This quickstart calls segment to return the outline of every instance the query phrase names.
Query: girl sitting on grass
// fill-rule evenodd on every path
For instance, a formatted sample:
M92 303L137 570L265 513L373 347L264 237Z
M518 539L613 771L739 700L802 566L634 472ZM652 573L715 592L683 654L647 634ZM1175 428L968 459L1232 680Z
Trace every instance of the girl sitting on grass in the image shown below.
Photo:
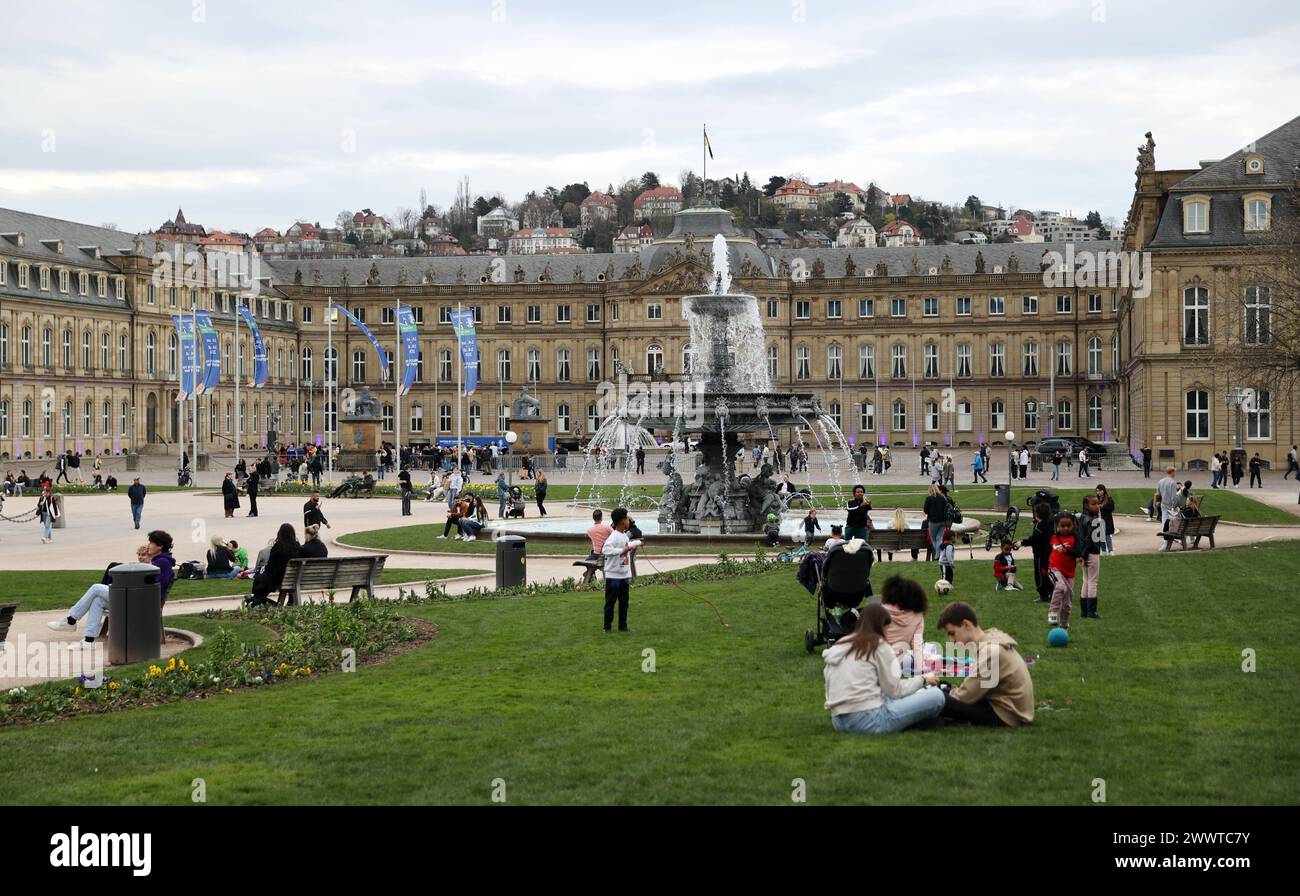
M871 604L864 609L853 633L839 640L824 652L825 706L832 714L832 726L839 732L869 734L893 733L938 716L944 705L944 693L937 687L938 679L934 674L903 679L898 659L886 641L886 630L891 624L890 612L881 604Z
M910 676L919 665L923 654L924 615L927 609L927 601L924 589L916 582L896 574L885 581L881 596L882 604L890 614L891 624L885 629L885 638L899 660L902 674Z

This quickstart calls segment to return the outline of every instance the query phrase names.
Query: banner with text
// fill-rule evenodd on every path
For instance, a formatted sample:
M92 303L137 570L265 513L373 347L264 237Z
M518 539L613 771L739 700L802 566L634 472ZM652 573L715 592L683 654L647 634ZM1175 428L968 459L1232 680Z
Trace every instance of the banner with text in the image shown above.
M254 388L262 388L269 380L269 366L265 344L251 310L247 307L241 304L238 308L239 315L247 325L252 336L254 355Z
M221 363L218 333L207 312L199 311L194 314L198 335L201 339L203 350L203 376L195 391L198 395L210 392L218 386L221 374Z
M335 305L335 309L346 317L368 338L374 348L381 366L381 382L387 383L389 379L388 360L387 354L371 331L346 308Z
M465 396L473 395L477 387L478 369L478 352L476 334L474 326L474 314L472 310L452 312L451 318L460 349L461 358L465 371Z
M197 367L193 320L190 316L173 315L173 321L176 328L180 351L180 383L177 401L182 401L188 398L195 390Z
M410 306L400 306L396 309L398 330L403 358L402 363L400 395L406 395L415 381L419 365L419 336L413 310Z

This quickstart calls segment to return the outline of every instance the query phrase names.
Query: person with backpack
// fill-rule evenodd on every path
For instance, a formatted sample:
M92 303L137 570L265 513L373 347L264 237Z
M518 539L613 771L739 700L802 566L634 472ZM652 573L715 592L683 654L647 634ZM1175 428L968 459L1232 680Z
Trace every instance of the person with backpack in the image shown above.
M926 516L926 520L934 557L939 557L944 530L947 526L948 506L947 489L944 485L936 483L930 486L929 491L922 508Z

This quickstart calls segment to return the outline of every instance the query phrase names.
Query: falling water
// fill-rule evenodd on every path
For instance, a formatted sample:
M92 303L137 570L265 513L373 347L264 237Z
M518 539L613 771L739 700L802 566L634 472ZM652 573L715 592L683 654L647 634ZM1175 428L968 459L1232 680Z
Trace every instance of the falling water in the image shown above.
M838 451L834 451L833 455L828 456L828 460L838 472L840 461L844 462L848 480L854 479L854 473L855 469L846 436L835 421L830 415L824 413L819 416L818 421L827 440L828 449L834 450L835 442L838 441Z
M712 286L715 295L729 294L732 280L729 268L728 248L725 237L720 233L715 235L712 244L712 264L714 279Z
M617 506L626 507L628 503L630 490L630 479L634 466L634 451L631 440L626 435L626 430L624 430L624 468ZM644 411L638 418L634 430L639 433L645 417ZM626 426L626 420L623 425Z
M836 497L837 502L843 503L844 499L843 489L838 466L833 463L827 463L827 470L830 475L833 492ZM812 434L823 457L828 457L831 453L831 448L828 444L824 444L821 437L818 433L817 428L800 414L799 419ZM811 481L811 464L808 477Z

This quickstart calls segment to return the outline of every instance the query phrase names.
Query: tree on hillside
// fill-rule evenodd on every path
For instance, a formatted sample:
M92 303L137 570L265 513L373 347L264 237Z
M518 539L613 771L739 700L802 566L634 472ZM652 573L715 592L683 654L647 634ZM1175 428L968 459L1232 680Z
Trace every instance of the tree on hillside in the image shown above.
M345 233L351 225L352 220L354 216L353 212L346 210L342 210L336 216L335 223L335 227Z
M618 234L620 229L615 222L598 220L582 234L581 245L585 248L591 248L598 252L612 252L613 248L612 244L613 240Z
M611 193L616 203L616 209L618 222L624 225L634 223L635 212L633 203L642 190L640 181L629 179L619 186L615 192Z
M559 191L558 200L558 204L562 207L567 204L571 203L578 206L591 195L592 192L586 182L569 184Z
M767 184L763 189L763 194L770 198L775 195L776 191L782 187L787 182L786 178L774 174L769 180Z
M661 185L658 175L652 171L647 171L642 176L640 180L640 185L642 190L649 190L659 188Z
M724 184L719 192L718 200L720 205L724 208L734 208L737 204L737 193L735 188L729 182Z
M580 209L578 205L572 202L565 202L560 211L562 223L563 227L570 228L577 227L581 222L581 218Z
M700 198L705 194L704 184L700 177L690 169L684 169L679 173L680 191L682 195L683 207L689 208Z
M1102 220L1099 212L1095 210L1088 212L1085 219L1086 227L1099 229L1103 227Z
M968 196L963 206L973 220L980 221L982 204L978 196L972 194Z

